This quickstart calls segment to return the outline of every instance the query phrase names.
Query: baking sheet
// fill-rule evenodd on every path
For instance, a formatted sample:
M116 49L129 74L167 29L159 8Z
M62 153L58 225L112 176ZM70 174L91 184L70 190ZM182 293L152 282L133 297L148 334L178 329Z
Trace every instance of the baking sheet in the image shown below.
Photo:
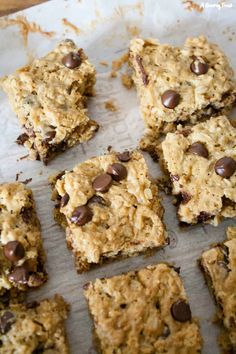
M90 116L99 122L101 127L95 138L87 143L73 148L57 157L46 168L41 162L35 161L19 160L22 156L27 154L26 150L13 142L20 133L20 129L17 119L11 110L5 95L0 91L0 182L14 181L17 173L22 172L18 180L33 179L29 185L33 190L42 227L42 234L47 255L47 268L49 275L49 280L45 286L30 293L29 297L35 299L51 296L55 293L61 293L71 305L71 310L67 324L68 335L72 354L94 353L92 341L92 327L82 289L83 284L98 277L107 277L161 261L170 261L181 267L181 273L187 293L189 297L193 314L199 317L201 325L201 332L204 339L203 354L219 353L216 341L218 327L212 323L215 307L196 262L202 251L207 248L210 244L224 239L226 226L234 224L233 220L226 220L218 227L200 225L186 228L179 228L174 208L171 202L172 198L164 196L165 219L172 241L170 246L150 257L139 256L105 265L81 275L76 274L71 253L67 250L63 231L55 223L52 216L53 204L50 200L50 190L47 180L49 175L59 170L70 169L76 164L92 156L104 153L108 145L120 151L126 148L134 148L142 134L144 127L139 114L138 103L135 90L128 90L121 85L119 72L117 78L110 78L111 66L100 65L101 60L110 63L127 51L129 41L133 35L158 37L161 41L180 45L187 36L207 35L211 41L218 43L230 58L232 65L236 70L236 48L235 44L236 22L236 1L219 2L215 0L202 3L203 11L190 2L184 3L178 0L148 0L144 1L120 0L109 1L101 0L54 0L0 20L0 76L10 73L18 67L26 63L34 57L43 55L53 48L58 41L64 38L71 38L85 50L98 72L96 88L97 96L90 100L89 108ZM11 25L3 29L10 20L18 18L23 15L30 23L34 22L41 26L41 30L56 32L51 36L37 32L28 34L28 44L22 34L23 25ZM158 165L146 155L152 177L157 177L159 173ZM119 110L112 112L105 109L104 102L109 100L113 101ZM68 21L77 27L69 26ZM189 6L192 11L185 9ZM124 74L126 69L121 70Z

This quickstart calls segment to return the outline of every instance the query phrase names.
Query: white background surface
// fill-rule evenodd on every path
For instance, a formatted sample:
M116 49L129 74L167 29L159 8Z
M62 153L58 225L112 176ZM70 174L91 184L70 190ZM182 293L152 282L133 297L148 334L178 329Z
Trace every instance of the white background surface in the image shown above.
M0 76L10 73L18 67L26 63L29 55L38 56L45 54L62 38L70 38L83 48L98 71L96 89L97 95L91 101L89 106L90 116L99 122L101 127L95 138L87 143L73 148L57 157L46 168L41 162L23 160L17 161L20 157L27 154L26 150L13 142L20 133L20 129L17 119L11 110L5 95L0 91L0 182L14 181L17 172L22 171L20 180L32 177L33 181L29 185L33 190L42 227L42 234L47 255L47 268L49 275L49 280L46 285L30 294L30 298L39 299L50 296L57 292L62 294L71 305L71 311L67 324L68 335L72 354L80 354L93 353L91 324L82 288L83 284L98 277L110 276L160 261L170 261L181 267L181 273L187 293L189 297L193 314L199 317L204 341L203 354L218 353L216 342L218 328L211 323L215 308L203 278L196 264L201 252L213 242L224 240L226 226L233 224L232 220L225 221L217 228L210 226L198 226L179 229L174 208L171 203L171 199L164 196L165 220L171 235L177 235L177 247L168 247L149 258L141 256L112 263L80 275L76 274L71 253L67 250L63 232L55 223L52 216L53 204L50 200L50 190L47 180L48 176L58 170L70 169L76 164L92 156L104 153L108 145L120 151L126 148L132 148L136 146L143 131L143 124L140 118L135 90L128 91L120 83L119 74L117 79L108 78L111 68L100 65L100 61L106 60L110 62L126 52L131 35L128 27L137 26L141 31L140 36L155 36L162 42L181 45L187 36L193 36L203 34L208 36L210 40L219 44L229 57L233 67L236 69L236 48L235 44L236 32L236 1L226 2L230 7L217 8L218 1L209 1L214 7L206 7L202 13L186 10L180 0L148 0L144 1L120 0L113 1L97 0L54 0L21 12L29 19L41 25L42 29L56 32L52 38L47 38L38 33L29 35L28 47L25 47L17 26L11 26L5 29L0 29ZM62 24L62 18L66 18L81 29L81 35L77 34ZM114 113L105 110L104 102L110 99L115 102L119 110ZM158 173L158 166L147 157L152 176L156 177Z

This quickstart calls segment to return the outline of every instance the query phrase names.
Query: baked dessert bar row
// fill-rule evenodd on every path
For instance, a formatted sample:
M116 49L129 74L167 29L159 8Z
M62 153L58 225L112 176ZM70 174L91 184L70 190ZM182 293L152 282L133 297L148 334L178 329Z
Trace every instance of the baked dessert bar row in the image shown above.
M164 225L162 221L163 209L159 201L157 186L149 179L147 166L143 157L139 152L133 151L132 153L126 152L119 154L113 152L103 156L93 158L75 166L72 171L64 172L51 179L53 190L52 199L56 201L55 212L56 219L66 230L66 240L74 255L76 267L79 272L86 271L93 265L124 256L130 256L166 245L167 237Z
M226 57L217 45L210 43L205 37L201 36L200 37L188 38L182 48L160 43L153 39L149 39L145 40L137 38L132 40L130 46L130 63L134 70L133 79L136 85L140 100L140 106L141 112L149 132L149 141L144 141L144 145L148 150L148 145L159 135L176 129L177 124L195 124L210 117L229 113L236 99L236 86L233 71Z
M92 137L98 128L98 124L94 121L88 118L86 108L85 108L87 97L93 95L93 87L95 83L95 69L89 62L86 56L81 48L77 48L74 42L70 40L65 40L58 44L54 50L41 59L34 60L32 64L17 70L15 74L7 76L1 80L1 86L8 96L12 107L19 119L25 132L18 137L17 142L27 147L31 159L40 159L46 163L56 154L78 143L86 141Z

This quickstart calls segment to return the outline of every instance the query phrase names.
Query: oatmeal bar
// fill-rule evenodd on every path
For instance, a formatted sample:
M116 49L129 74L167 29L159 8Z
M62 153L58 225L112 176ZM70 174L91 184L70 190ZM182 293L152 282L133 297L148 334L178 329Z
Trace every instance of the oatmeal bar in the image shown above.
M25 291L29 288L41 286L47 279L47 275L44 266L45 262L45 258L40 231L40 225L36 214L32 191L24 186L22 183L12 183L8 184L0 184L0 228L1 232L0 245L0 302L8 299L8 294L18 293L18 290Z
M95 69L89 62L82 49L78 49L72 40L65 40L58 44L54 50L41 59L34 60L32 64L17 70L15 74L6 77L2 79L2 88L8 95L13 109L17 115L24 130L24 133L18 137L17 142L22 145L28 148L31 159L40 159L46 163L50 159L56 154L78 143L86 141L92 137L98 128L98 124L94 121L89 119L85 107L86 97L92 94L95 81Z
M236 353L236 299L235 295L236 291L236 227L229 227L227 231L227 240L204 252L201 257L200 264L210 288L212 291L218 306L219 316L224 326L225 330L220 342L226 353Z
M158 198L158 190L155 184L150 181L146 164L142 155L138 151L126 152L120 154L112 153L102 156L93 158L78 165L72 171L60 174L54 186L53 199L57 201L55 212L56 219L66 230L66 238L68 245L72 250L75 257L75 262L78 272L85 271L92 265L123 256L131 256L152 249L166 245L166 232L162 220L163 210Z
M175 133L168 133L165 139L161 145L162 149L161 163L169 175L172 182L172 193L178 196L179 203L178 212L179 221L191 224L199 222L210 222L217 225L223 217L236 217L236 128L234 128L226 117L222 116L212 118L206 122L187 128L180 127Z
M95 340L102 354L121 353L154 353L158 354L169 353L193 354L201 352L201 337L199 327L197 322L192 316L191 311L181 279L178 273L179 269L166 264L160 264L139 270L110 278L98 279L85 285L85 296L88 301L89 310L94 321L95 331Z
M182 49L165 44L159 44L155 39L132 39L130 46L130 61L131 65L134 69L133 79L136 85L140 99L141 111L147 127L149 128L147 141L143 140L143 146L151 144L151 140L157 138L160 133L164 133L175 130L178 123L190 123L194 124L201 120L205 120L214 115L226 114L231 110L236 97L236 86L233 71L225 55L215 44L209 43L205 37L202 36L194 38L188 38L185 43Z
M40 302L33 302L26 304L13 304L0 312L0 350L1 354L11 354L15 353L20 354L42 353L61 354L68 354L69 350L65 330L65 322L69 309L69 307L61 296L56 295L51 299L47 299Z

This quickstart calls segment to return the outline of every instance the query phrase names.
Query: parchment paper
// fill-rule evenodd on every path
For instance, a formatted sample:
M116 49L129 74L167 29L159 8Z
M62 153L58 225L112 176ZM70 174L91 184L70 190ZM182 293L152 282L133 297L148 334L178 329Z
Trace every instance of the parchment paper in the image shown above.
M47 265L49 280L46 285L30 294L30 298L39 299L50 296L57 292L62 294L71 305L71 311L67 324L68 335L72 353L80 354L93 353L91 324L82 288L83 284L98 277L110 276L161 261L170 261L181 267L181 273L187 293L189 297L193 314L199 317L204 341L203 354L219 353L216 341L218 327L212 323L215 307L196 262L203 250L208 248L210 244L224 239L226 226L234 224L233 220L224 221L219 227L205 226L198 226L181 229L178 225L174 208L171 202L172 198L164 196L165 220L170 234L173 239L171 246L149 258L141 256L111 263L81 275L76 274L71 254L67 249L63 231L55 223L52 216L53 204L50 200L50 190L47 180L48 176L58 170L70 169L76 164L92 156L104 153L108 145L120 151L125 148L135 148L144 128L139 112L135 89L128 90L121 85L119 73L117 78L110 78L111 65L107 67L100 64L104 60L109 63L126 52L132 33L145 37L150 36L159 38L161 42L168 42L174 44L181 44L187 36L207 35L211 41L218 43L230 58L232 65L236 69L236 48L235 44L236 22L236 0L219 5L217 0L205 3L203 12L185 10L185 4L178 0L149 0L145 1L119 0L114 1L96 0L54 0L21 12L30 22L35 21L43 30L56 32L53 37L47 37L37 33L30 33L26 47L18 26L11 26L0 30L0 76L10 73L18 67L28 62L30 58L43 55L53 48L56 43L63 38L71 38L84 48L90 59L97 69L96 97L92 99L89 105L90 116L98 121L101 127L95 138L62 154L56 158L46 167L39 161L18 160L28 152L13 142L20 133L18 122L8 103L6 96L1 91L0 98L0 182L14 181L16 173L23 171L18 179L34 178L29 185L33 190L42 227L42 234L47 255ZM147 155L147 159L153 178L159 174L158 166ZM106 100L112 100L118 108L118 112L109 112L103 107ZM64 17L81 30L75 31L61 22ZM4 23L0 19L0 27ZM15 14L12 19L20 14Z

